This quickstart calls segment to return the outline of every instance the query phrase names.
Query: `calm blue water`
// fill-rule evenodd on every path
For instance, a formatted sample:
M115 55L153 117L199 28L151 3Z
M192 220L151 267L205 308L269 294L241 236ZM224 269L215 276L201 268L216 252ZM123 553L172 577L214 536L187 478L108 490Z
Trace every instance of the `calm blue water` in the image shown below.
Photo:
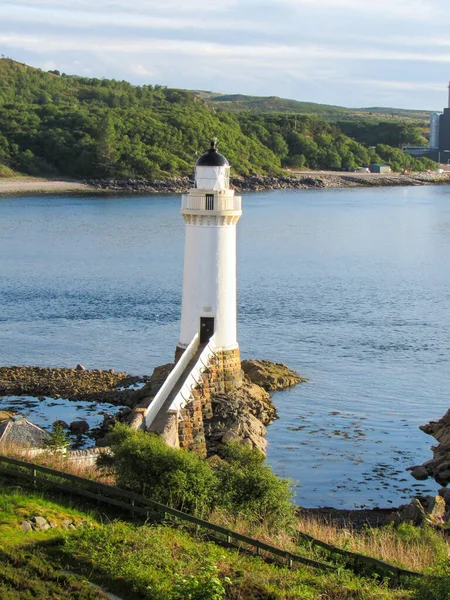
M239 333L242 355L285 362L310 379L308 383L273 396L281 418L269 427L269 461L279 473L297 480L297 501L307 506L384 506L398 503L415 492L438 489L429 483L417 483L403 469L431 457L432 439L416 429L419 425L444 414L450 403L450 187L419 187L415 188L270 192L244 195L244 214L238 226ZM138 374L150 374L154 366L171 361L178 336L181 295L184 228L177 195L144 197L0 197L0 364L73 366L80 362L89 368L112 368Z

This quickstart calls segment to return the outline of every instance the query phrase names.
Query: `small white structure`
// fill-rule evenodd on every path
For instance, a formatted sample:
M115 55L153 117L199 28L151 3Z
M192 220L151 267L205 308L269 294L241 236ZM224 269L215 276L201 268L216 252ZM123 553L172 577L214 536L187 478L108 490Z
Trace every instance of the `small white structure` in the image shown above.
M183 195L181 212L186 225L181 325L178 352L186 349L198 333L200 344L206 344L214 334L214 346L221 350L233 350L238 348L237 336L236 259L236 225L241 215L241 198L235 195L233 190L229 190L229 177L230 167L225 157L218 153L213 140L209 151L202 155L197 162L195 173L195 188Z

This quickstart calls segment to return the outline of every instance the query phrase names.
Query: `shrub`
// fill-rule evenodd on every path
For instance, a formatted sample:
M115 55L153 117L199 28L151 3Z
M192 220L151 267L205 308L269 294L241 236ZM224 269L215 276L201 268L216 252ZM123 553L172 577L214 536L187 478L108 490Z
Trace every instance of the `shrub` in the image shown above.
M216 494L216 479L211 468L194 453L170 448L159 436L141 431L133 431L126 426L118 424L109 436L108 441L113 453L112 462L119 486L148 496L157 501L194 514L202 514L210 507Z
M265 463L265 456L256 449L234 443L223 446L221 450L221 456L224 460L216 467L216 473L218 480L218 503L233 514L242 513L252 520L265 521L270 526L285 524L293 518L293 506L291 502L293 494L290 481L279 477L273 473L270 466Z
M222 447L222 459L212 466L192 452L168 447L160 437L141 431L134 431L122 424L117 424L109 435L108 440L113 455L100 460L100 464L113 469L119 486L147 496L164 504L195 514L206 515L212 507L225 509L234 515L241 513L251 521L265 521L269 527L285 525L293 518L292 493L290 482L275 475L265 461L265 456L258 451L238 444L232 444Z

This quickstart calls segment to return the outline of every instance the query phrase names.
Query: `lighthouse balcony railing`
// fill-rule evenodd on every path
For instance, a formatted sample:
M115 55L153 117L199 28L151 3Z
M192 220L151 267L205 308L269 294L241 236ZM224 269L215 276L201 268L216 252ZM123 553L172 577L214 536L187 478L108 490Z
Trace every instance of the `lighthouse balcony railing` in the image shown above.
M182 210L203 211L209 210L214 211L241 211L241 197L237 196L232 196L217 194L190 195L186 194L182 196Z
M181 376L189 363L196 353L199 346L199 334L196 334L193 339L180 358L151 403L146 410L144 415L145 421L145 428L148 429L151 425L161 409Z
M182 387L174 399L169 408L169 412L176 413L178 414L178 418L180 418L180 411L191 399L192 390L200 384L202 374L209 366L211 360L215 354L215 339L213 335L201 353L198 360L192 369Z

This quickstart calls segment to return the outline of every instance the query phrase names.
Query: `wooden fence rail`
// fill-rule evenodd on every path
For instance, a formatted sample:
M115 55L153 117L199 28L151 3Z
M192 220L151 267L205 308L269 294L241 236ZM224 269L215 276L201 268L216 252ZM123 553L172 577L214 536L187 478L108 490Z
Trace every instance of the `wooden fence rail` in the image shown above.
M275 547L250 537L209 522L129 491L67 473L24 461L0 455L0 474L13 478L28 481L34 489L39 485L45 485L72 495L77 495L129 511L132 516L139 515L152 520L173 518L196 526L210 532L223 536L225 544L234 545L238 542L253 549L252 553L264 558L263 551L267 557L281 558L289 568L295 563L301 564L324 570L336 570L337 566L303 557ZM349 552L325 543L301 532L298 536L307 540L312 544L320 546L332 553L337 553L381 569L396 576L423 576L422 573L406 570L374 558ZM221 541L214 535L211 539Z

